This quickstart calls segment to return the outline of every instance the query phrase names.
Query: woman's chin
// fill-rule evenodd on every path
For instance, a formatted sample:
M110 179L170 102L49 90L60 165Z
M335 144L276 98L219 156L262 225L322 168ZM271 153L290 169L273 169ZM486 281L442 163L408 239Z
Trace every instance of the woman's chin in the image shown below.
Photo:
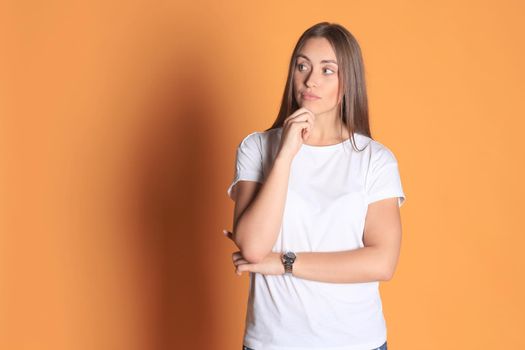
M316 114L317 108L312 104L307 102L312 102L310 101L307 101L299 103L300 108L306 108L311 111L315 114Z

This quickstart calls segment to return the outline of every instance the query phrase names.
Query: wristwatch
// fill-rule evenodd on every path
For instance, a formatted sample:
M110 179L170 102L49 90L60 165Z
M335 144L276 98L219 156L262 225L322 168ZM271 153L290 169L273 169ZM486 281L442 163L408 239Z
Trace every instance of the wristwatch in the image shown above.
M285 268L285 274L287 274L291 275L292 273L293 268L293 264L296 258L296 254L290 251L287 251L281 255L281 259L283 264Z

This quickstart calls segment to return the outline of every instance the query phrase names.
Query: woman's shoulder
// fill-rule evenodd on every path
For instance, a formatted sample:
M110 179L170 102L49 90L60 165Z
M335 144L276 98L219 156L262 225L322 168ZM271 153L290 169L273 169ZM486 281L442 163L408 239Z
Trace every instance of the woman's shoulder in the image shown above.
M274 128L265 130L255 130L245 135L244 139L251 138L259 138L268 137L272 135L274 135L281 132L282 131L282 127L278 127Z
M256 143L260 144L262 146L273 143L275 141L280 140L280 136L282 131L282 127L275 128L264 130L259 130L250 132L249 134L245 136L241 143L243 142Z
M367 158L373 163L382 162L393 163L397 162L396 156L390 147L384 143L363 134L358 133L354 133L356 144L358 148L363 150L362 155Z
M248 152L257 152L263 155L263 156L271 150L275 149L275 145L279 145L280 141L280 135L282 128L278 127L280 128L276 128L265 130L258 130L252 131L244 136L239 142L238 147L241 151Z
M397 163L397 159L392 149L384 143L370 138L369 147L370 159L371 163L380 164Z

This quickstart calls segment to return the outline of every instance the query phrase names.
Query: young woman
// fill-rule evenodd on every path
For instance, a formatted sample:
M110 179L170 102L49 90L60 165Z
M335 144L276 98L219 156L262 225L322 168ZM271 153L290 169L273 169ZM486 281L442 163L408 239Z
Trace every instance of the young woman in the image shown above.
M237 147L235 176L226 193L235 201L233 231L223 231L240 249L231 255L238 275L249 271L250 281L243 350L356 350L387 349L387 335L378 282L392 279L398 259L401 240L400 208L405 199L400 179L396 157L389 148L371 138L362 55L358 43L349 31L340 25L323 22L311 27L300 37L292 54L287 81L279 114L271 128L247 135Z

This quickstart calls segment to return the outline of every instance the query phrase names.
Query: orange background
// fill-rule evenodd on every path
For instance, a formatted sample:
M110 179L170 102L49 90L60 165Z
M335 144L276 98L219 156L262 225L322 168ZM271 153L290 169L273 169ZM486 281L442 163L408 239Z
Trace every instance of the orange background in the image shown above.
M407 201L402 210L404 244L394 279L381 285L390 349L486 349L525 348L523 335L525 310L523 205L525 172L524 121L524 4L519 1L329 1L231 1L219 3L214 1L10 1L0 4L0 28L2 47L0 58L0 198L0 349L241 349L249 276L236 277L231 259L234 246L220 231L232 225L233 203L225 193L232 178L236 146L247 133L268 128L276 116L283 91L289 57L300 34L311 25L325 20L342 24L357 37L365 58L373 137L391 148L397 157Z

